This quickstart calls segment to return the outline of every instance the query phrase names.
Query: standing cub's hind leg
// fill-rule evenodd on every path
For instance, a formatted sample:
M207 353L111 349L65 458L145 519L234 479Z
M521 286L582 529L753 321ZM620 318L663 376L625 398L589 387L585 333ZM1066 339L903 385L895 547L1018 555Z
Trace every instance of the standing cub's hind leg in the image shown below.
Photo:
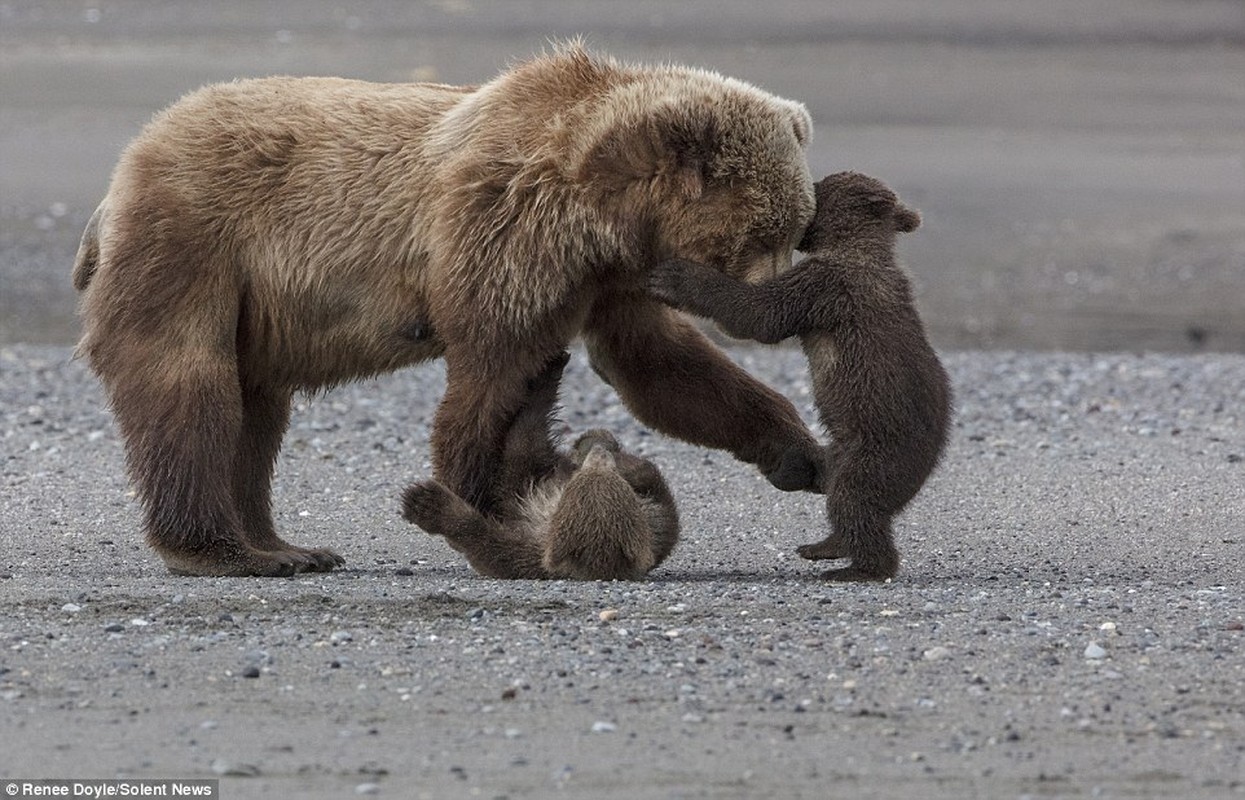
M802 545L797 548L798 555L809 560L831 560L851 557L843 537L835 532L818 542Z
M833 533L821 542L800 547L798 551L801 556L811 559L851 558L850 564L844 567L828 570L821 575L824 579L834 581L882 581L896 576L899 566L899 554L894 544L890 514L853 506L849 501L838 505L828 498L827 507Z
M893 541L892 512L864 499L870 496L869 485L873 471L861 469L862 457L860 453L831 448L827 452L827 460L822 469L826 474L826 514L832 531L820 541L799 546L796 552L803 558L814 561L822 560L851 559L847 566L824 571L822 578L833 581L882 581L896 576L899 566L899 555Z

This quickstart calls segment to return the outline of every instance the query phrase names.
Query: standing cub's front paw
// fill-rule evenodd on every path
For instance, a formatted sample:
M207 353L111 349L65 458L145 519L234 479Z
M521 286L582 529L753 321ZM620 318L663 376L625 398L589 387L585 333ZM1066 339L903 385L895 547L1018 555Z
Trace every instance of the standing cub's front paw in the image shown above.
M667 260L656 265L649 274L649 292L663 302L677 308L682 307L696 291L695 265L677 260Z

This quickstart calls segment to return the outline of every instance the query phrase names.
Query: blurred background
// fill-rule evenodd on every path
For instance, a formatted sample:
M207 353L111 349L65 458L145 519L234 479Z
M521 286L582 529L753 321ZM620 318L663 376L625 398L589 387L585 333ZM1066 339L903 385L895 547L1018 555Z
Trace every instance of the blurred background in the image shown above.
M323 0L0 0L0 342L72 343L78 334L69 271L83 224L103 194L119 151L153 113L202 83L275 74L337 75L382 81L481 82L554 39L583 34L591 46L627 60L677 62L707 67L806 103L816 122L809 163L815 176L848 168L877 174L925 214L925 226L903 240L902 253L918 287L921 308L939 347L1098 350L1245 351L1245 3L1241 0L629 0L453 0L350 2Z

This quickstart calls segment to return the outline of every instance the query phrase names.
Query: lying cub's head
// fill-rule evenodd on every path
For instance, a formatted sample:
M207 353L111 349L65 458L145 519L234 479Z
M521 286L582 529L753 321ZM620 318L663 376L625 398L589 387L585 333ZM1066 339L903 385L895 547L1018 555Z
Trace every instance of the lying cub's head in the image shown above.
M815 185L816 209L813 219L799 244L798 249L807 253L828 249L870 231L893 234L911 232L920 226L921 218L918 212L901 203L896 194L883 182L873 177L853 172L841 172L823 178Z
M615 460L613 456L621 452L621 447L617 440L612 433L603 429L592 429L580 435L576 440L570 451L571 460L577 468L582 468L591 461L597 466L605 466L612 467Z

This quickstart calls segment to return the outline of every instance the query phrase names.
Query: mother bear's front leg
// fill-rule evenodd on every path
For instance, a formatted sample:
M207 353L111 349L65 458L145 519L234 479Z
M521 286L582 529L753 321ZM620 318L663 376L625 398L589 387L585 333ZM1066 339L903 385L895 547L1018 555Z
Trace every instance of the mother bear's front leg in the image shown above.
M502 499L495 493L506 435L515 416L527 399L528 381L540 372L561 343L555 341L552 355L542 349L522 350L515 342L484 344L477 341L471 346L449 346L445 354L447 387L435 416L431 442L434 468L438 480L485 515L493 513Z
M756 465L774 486L785 491L822 491L818 471L823 458L820 445L788 400L741 369L684 317L642 292L617 292L600 297L586 320L584 333L593 367L610 383L637 418L659 431L692 443L729 451L739 459Z

